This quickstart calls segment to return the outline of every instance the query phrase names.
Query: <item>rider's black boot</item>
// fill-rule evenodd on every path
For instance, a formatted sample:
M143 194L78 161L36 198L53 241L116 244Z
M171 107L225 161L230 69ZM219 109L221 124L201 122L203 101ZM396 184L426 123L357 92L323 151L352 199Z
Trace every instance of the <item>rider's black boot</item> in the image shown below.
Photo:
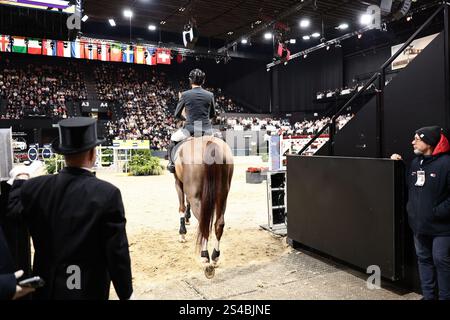
M169 162L167 166L167 170L172 173L175 173L175 164L173 162L172 155L172 151L176 144L175 142L171 141L171 143L169 144L167 152L168 152L168 158Z

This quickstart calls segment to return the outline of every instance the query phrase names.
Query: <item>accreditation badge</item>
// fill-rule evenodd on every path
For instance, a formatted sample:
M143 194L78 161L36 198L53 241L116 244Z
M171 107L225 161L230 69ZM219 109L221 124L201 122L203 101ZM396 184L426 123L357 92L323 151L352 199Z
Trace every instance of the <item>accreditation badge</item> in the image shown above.
M425 182L426 174L425 176L425 171L417 171L417 180L415 184L415 186L419 186L420 187L424 186Z

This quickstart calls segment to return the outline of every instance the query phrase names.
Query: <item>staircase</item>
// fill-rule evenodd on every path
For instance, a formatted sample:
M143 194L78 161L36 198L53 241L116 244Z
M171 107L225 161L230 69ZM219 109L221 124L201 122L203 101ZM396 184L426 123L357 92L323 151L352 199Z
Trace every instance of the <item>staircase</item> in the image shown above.
M443 31L405 68L400 71L396 77L385 87L385 78L386 70L391 64L410 44L438 15L444 12L448 13L447 4L444 4L416 31L399 51L387 61L372 77L366 84L363 89L354 95L333 117L335 121L350 106L354 106L355 100L369 88L377 86L377 95L366 103L350 122L338 132L337 132L334 120L323 128L319 132L298 154L302 154L325 132L330 131L330 140L316 153L319 155L372 158L389 158L392 153L401 153L407 162L413 157L410 144L416 129L428 125L438 125L445 128L450 124L449 114L450 110L448 95L450 72L447 61L449 61L448 50L444 50L446 43L445 38L449 33L448 29Z

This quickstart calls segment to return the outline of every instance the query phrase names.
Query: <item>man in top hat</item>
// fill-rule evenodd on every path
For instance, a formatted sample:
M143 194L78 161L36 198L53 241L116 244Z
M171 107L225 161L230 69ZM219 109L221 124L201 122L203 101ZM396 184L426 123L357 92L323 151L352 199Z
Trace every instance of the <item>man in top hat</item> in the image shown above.
M409 223L413 231L423 297L424 300L433 300L437 298L444 300L450 300L450 154L450 144L440 127L436 126L422 128L416 131L412 144L416 157L412 162L408 173L407 180L409 195L407 207ZM402 160L401 155L395 154L390 157L395 160Z
M9 217L23 217L29 227L35 249L33 274L42 278L46 283L44 287L36 290L35 299L90 299L99 300L108 299L111 280L120 299L129 299L133 292L129 250L128 242L125 228L126 220L120 191L114 186L95 177L91 170L96 160L96 146L103 142L97 138L96 120L80 117L63 120L59 123L59 137L52 145L55 152L65 156L66 167L58 174L37 177L26 181L28 173L15 170L12 177L15 181L10 193L8 213Z
M194 69L189 73L189 78L191 86L191 90L186 91L181 94L175 113L175 118L181 120L185 120L184 127L175 132L171 137L171 143L168 147L168 156L169 162L167 169L170 173L175 173L175 166L172 157L172 151L176 144L194 135L194 130L199 130L202 134L209 135L213 135L213 129L211 121L216 115L214 94L202 88L206 78L205 73L199 69ZM201 128L195 128L196 123L201 123ZM186 114L186 119L183 115L184 110Z

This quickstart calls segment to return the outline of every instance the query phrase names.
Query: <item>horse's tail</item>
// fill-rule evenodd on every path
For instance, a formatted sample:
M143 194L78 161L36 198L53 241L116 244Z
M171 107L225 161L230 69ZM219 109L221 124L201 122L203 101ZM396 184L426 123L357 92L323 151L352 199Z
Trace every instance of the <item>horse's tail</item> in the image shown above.
M197 239L198 246L201 247L203 238L208 239L211 232L213 223L216 204L220 191L221 193L220 187L222 183L222 169L223 165L215 163L211 164L203 164L204 168L204 174L201 198L201 202L199 224ZM212 152L216 152L220 150L220 148L218 144L210 140L206 145L206 151L211 150L215 150Z

